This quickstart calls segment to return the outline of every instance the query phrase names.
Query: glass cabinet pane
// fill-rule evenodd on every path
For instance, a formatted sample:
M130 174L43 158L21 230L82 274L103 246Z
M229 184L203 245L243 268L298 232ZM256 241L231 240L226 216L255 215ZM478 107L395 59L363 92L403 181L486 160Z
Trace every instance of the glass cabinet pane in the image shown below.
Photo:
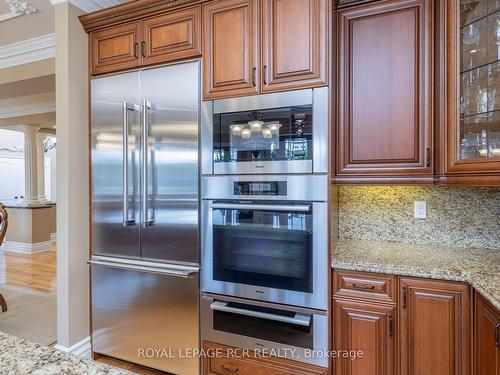
M460 31L461 45L460 74L460 159L482 159L500 156L499 152L500 124L500 0L460 0Z

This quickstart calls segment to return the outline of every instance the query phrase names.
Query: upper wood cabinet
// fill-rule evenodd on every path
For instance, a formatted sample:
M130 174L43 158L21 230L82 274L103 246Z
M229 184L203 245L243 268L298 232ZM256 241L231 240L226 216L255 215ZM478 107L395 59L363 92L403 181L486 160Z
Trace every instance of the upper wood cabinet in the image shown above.
M500 312L495 309L478 293L475 293L475 300L474 339L474 352L475 350L474 361L475 365L474 372L475 375L500 375Z
M408 278L400 278L400 296L401 354L401 375L425 374L446 375L469 375L471 371L471 318L470 287L466 284Z
M498 46L500 42L497 25L500 21L500 5L499 1L483 0L472 1L466 0L449 0L444 3L442 22L445 26L443 59L446 69L443 79L446 97L446 101L442 103L445 109L442 121L446 131L444 148L446 152L445 174L449 176L463 175L478 176L476 180L480 182L482 176L491 176L485 179L492 181L491 175L496 174L496 183L500 184L500 96L497 92L500 88L500 50Z
M396 373L397 369L396 342L397 326L397 311L395 306L378 304L366 302L344 300L335 298L333 312L334 320L334 326L333 333L335 350L356 351L363 350L363 356L355 359L338 357L335 361L335 374L342 375L363 375L367 374L378 375L391 375Z
M327 85L328 47L328 5L326 0L239 0L219 0L203 4L203 57L204 73L203 90L205 99L241 96L253 94Z
M429 182L433 183L433 118L432 114L433 86L433 0L392 0L371 3L337 11L338 28L337 43L338 65L337 78L338 86L336 174L339 181L366 182L365 177L410 178L414 181L426 177Z
M92 74L97 74L136 67L140 65L139 52L139 44L141 32L139 21L126 24L90 33L91 70Z
M91 32L90 34L91 74L99 74L113 72L151 64L162 63L199 56L201 52L201 6L196 6L167 14Z
M259 92L259 80L257 76L259 70L259 29L258 0L221 0L203 4L203 91L205 99L232 96L251 95Z
M197 56L201 54L201 7L194 7L156 17L150 18L143 21L143 39L142 44L143 64L151 64L161 62L176 60Z
M263 0L262 7L262 75L263 79L262 92L282 91L283 90L320 86L327 83L328 50L327 43L328 22L326 0Z

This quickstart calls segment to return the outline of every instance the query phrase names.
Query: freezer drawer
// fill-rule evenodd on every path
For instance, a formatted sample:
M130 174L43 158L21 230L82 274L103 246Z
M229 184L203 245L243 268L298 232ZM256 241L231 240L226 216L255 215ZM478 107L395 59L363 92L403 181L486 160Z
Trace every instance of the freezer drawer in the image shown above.
M198 358L186 358L186 349L199 348L199 277L196 271L187 272L179 268L171 270L170 275L163 272L164 268L151 268L129 264L111 266L104 261L96 261L91 263L92 287L92 347L94 352L176 374L197 375L200 371Z

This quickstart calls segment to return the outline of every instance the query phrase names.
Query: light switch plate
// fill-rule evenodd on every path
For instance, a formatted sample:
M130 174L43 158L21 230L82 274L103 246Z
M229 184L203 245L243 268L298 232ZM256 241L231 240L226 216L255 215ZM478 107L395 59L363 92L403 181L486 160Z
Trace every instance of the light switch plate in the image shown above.
M427 215L427 212L426 201L415 201L414 204L414 217L418 219L426 219Z

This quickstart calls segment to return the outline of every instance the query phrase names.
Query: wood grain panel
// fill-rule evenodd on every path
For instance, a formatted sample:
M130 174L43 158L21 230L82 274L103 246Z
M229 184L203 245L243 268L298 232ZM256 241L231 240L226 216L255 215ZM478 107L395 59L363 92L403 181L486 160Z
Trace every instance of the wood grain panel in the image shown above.
M194 57L201 55L201 6L197 6L157 17L147 19L143 21L144 48L143 53L143 64L150 64L166 62Z
M204 350L208 353L218 353L218 355L210 357L205 356L203 362L203 374L208 375L232 375L234 374L245 375L325 375L328 373L328 369L295 361L282 358L273 357L258 355L251 351L242 352L241 348L237 348L205 341L204 344Z
M433 123L431 114L432 104L432 49L433 44L432 11L432 0L402 0L378 2L341 10L338 14L339 81L338 142L337 175L382 176L432 174L432 137Z
M472 353L471 348L471 317L470 288L466 284L420 279L400 278L401 355L401 374L465 375L470 374Z
M367 374L380 375L390 375L395 373L396 365L396 342L397 326L396 317L396 306L380 305L346 300L335 298L333 307L334 325L333 333L334 339L334 350L363 351L362 357L353 360L349 358L339 358L335 360L335 373L339 375L363 375Z
M347 271L339 271L335 270L333 280L333 292L335 297L344 297L360 299L370 301L389 303L395 304L397 300L397 283L396 276L371 273Z
M138 55L138 46L140 39L140 22L135 22L90 33L91 74L98 74L121 70L136 67L140 65L141 61Z
M205 99L237 96L255 94L259 92L259 84L256 76L260 70L258 63L259 30L258 23L258 0L222 0L203 4L203 69L204 73L203 80L203 91Z
M263 68L262 79L262 92L280 91L288 89L319 86L327 84L328 39L328 4L326 0L264 0L262 4L262 64Z
M474 341L474 375L500 375L500 344L495 341L500 338L500 312L498 311L478 293L476 291L475 296Z

